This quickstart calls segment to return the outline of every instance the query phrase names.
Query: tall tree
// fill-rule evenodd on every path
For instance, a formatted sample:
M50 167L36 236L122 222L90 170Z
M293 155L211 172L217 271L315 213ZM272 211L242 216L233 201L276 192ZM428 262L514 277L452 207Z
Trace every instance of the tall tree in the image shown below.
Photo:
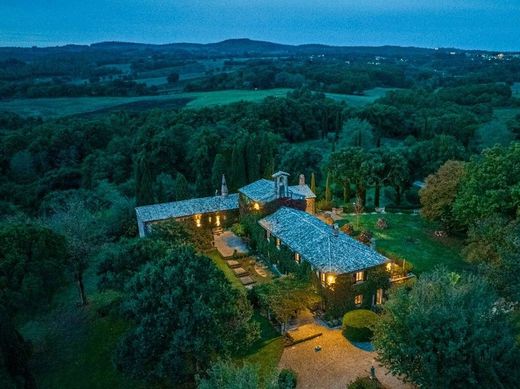
M315 147L296 145L288 150L283 156L281 163L281 169L292 174L293 179L297 184L298 180L299 174L303 174L307 179L311 175L313 171L319 171L322 158L323 151Z
M402 193L410 180L410 173L406 156L403 150L399 148L387 149L383 150L382 161L385 167L385 184L393 187L396 193L396 204L400 206Z
M332 199L330 185L330 172L327 172L326 182L325 187L325 200L327 203L328 204L330 203Z
M456 199L461 180L464 174L464 167L465 163L461 161L448 161L442 165L436 173L431 175L426 178L426 186L419 191L422 208L421 213L427 219L435 221L439 221L449 230L457 229L457 224L453 214L452 206Z
M5 224L0 227L0 272L1 276L0 303L11 313L38 308L42 304L49 303L54 292L63 284L67 253L63 236L56 234L50 229L32 224Z
M48 221L50 228L65 237L68 256L68 265L71 272L77 285L81 305L86 305L88 302L85 289L84 280L84 274L90 265L93 254L97 252L106 239L106 232L104 226L100 217L96 216L94 212L90 210L85 202L78 199L71 199L61 206L55 209L53 214Z
M400 127L404 124L401 115L398 109L393 106L379 103L375 103L366 107L361 113L361 117L369 122L373 127L374 135L377 148L381 146L381 140L383 136L394 136L399 133Z
M348 120L343 126L338 144L340 148L343 147L361 147L368 150L373 147L374 143L373 130L371 125L368 121L355 118Z
M135 185L136 201L137 205L146 205L154 203L153 188L154 179L152 176L151 167L148 154L142 151L137 157L135 167Z
M127 315L136 322L136 327L128 332L123 338L117 351L117 366L131 376L152 381L168 382L175 384L193 380L194 374L204 372L216 357L225 357L243 347L247 347L251 341L256 339L258 333L257 328L251 321L253 311L244 293L232 287L223 274L212 262L209 258L196 254L191 247L181 246L171 250L168 257L147 265L128 282L126 289L129 298L123 303L123 308Z
M189 185L187 180L185 176L181 173L177 173L175 183L175 200L177 201L187 199L189 196Z
M258 137L254 135L250 135L248 138L245 150L245 154L247 175L247 182L254 182L260 178L260 157L258 147Z
M227 170L227 164L223 155L219 153L215 157L213 164L212 171L212 176L211 181L213 190L221 190L222 175L225 175Z
M515 142L507 147L498 146L485 150L480 157L475 157L467 164L466 173L460 183L460 189L453 207L454 214L465 227L494 214L502 215L511 220L517 218L520 205L520 142Z
M245 159L245 146L243 140L237 139L234 145L232 150L231 161L232 177L231 181L233 189L237 189L243 186L247 183L247 175Z
M311 179L310 188L312 192L316 194L316 181L315 174L313 171L311 174Z
M419 386L431 388L501 387L515 387L520 379L520 372L516 367L520 353L507 309L497 304L497 297L491 288L480 278L474 275L449 273L444 269L439 269L432 273L422 275L411 290L403 287L394 291L385 305L382 319L376 326L374 340L380 361L394 374L398 374Z

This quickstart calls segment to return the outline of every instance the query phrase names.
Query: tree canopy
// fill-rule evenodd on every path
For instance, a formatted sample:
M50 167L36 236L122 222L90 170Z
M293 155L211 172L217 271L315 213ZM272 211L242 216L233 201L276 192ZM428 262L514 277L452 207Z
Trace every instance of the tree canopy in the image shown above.
M410 290L402 286L393 292L385 304L382 319L376 326L374 340L379 359L393 374L401 374L408 380L420 386L435 388L464 388L477 385L484 387L514 387L520 378L520 373L515 367L520 356L518 347L510 320L507 307L500 305L494 292L486 282L474 275L449 273L444 269L439 269L430 274L423 274Z
M180 382L193 379L195 373L204 371L217 356L226 357L231 352L247 346L257 337L257 328L251 321L252 309L244 294L231 286L222 272L215 267L209 258L196 254L188 245L172 249L168 256L154 263L147 264L127 283L126 292L128 296L122 306L129 318L135 321L136 326L125 335L120 344L117 353L117 366L131 376L155 381Z

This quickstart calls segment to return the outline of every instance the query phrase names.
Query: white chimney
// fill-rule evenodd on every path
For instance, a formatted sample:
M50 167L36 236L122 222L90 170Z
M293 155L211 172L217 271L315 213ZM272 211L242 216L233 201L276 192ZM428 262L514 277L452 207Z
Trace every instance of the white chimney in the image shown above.
M226 197L228 194L228 190L226 181L224 173L222 176L221 191L221 196Z

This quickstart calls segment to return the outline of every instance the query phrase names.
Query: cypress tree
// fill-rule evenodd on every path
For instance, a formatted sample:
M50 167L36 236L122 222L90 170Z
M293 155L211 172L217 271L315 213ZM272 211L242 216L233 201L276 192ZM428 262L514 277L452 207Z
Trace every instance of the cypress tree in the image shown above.
M226 174L226 164L225 157L220 153L216 155L213 163L211 181L213 191L220 190L222 177L223 174Z
M238 140L234 145L232 152L231 162L232 172L232 186L235 190L246 184L246 171L244 149L245 149L243 141Z
M260 160L258 150L257 138L253 136L250 136L247 143L245 157L246 155L247 169L247 179L248 183L258 180L260 177L259 171L260 165L259 167Z
M314 171L311 175L311 183L310 188L313 193L316 193L316 187L315 176Z
M187 199L189 196L189 189L188 182L184 175L181 173L177 173L176 179L175 182L175 200L177 201Z
M135 185L136 205L146 205L154 203L154 197L152 188L154 180L152 178L151 170L149 160L147 155L145 152L141 152L137 157L136 163L135 180Z
M330 203L331 201L330 181L330 172L327 172L326 184L325 193L325 199L327 203Z

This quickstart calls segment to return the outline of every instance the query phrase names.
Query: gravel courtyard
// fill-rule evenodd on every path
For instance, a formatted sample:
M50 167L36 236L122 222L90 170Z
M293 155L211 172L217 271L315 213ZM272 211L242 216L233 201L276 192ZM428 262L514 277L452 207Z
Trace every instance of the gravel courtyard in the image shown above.
M279 368L290 368L296 371L298 375L298 389L345 389L348 383L361 376L368 376L372 365L376 368L376 376L386 388L412 388L412 386L405 384L397 378L389 374L385 368L379 366L374 360L376 353L361 350L349 343L343 336L340 330L333 330L313 324L317 327L316 331L324 334L319 337L285 349L279 364ZM321 351L315 351L315 346L321 346Z

